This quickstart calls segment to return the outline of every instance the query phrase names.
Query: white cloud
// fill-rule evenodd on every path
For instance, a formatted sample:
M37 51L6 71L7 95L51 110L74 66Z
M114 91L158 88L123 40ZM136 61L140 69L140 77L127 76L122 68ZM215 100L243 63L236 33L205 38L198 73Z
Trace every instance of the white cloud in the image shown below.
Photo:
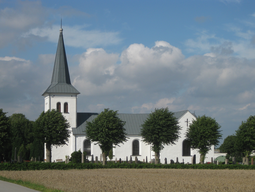
M122 41L120 37L118 32L103 32L96 30L85 30L86 26L87 25L82 25L84 26L63 26L64 30L63 32L65 36L65 45L66 45L74 47L80 47L85 48L103 46L119 44ZM47 38L48 41L56 43L58 40L58 33L56 33L60 28L60 26L56 25L52 25L54 26L48 27L39 28L37 27L32 29L28 32L27 32L22 35L23 37L27 37L32 35L37 36L43 38Z

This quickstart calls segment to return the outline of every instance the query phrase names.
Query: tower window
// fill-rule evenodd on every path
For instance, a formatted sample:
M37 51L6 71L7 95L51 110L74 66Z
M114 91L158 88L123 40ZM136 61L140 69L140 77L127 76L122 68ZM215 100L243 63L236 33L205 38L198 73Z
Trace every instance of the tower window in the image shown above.
M139 155L139 141L138 140L134 140L132 144L132 155L137 156L135 155Z
M57 111L60 112L61 112L61 103L59 101L57 104Z
M64 113L68 113L68 103L66 103L68 102L64 103Z

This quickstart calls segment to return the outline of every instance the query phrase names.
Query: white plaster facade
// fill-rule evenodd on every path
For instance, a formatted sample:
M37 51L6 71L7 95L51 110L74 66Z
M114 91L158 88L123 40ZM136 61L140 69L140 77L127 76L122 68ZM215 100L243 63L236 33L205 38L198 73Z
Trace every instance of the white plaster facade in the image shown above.
M169 164L171 159L175 162L177 157L179 162L190 163L193 155L196 155L196 162L199 163L200 155L196 149L190 149L190 156L183 156L183 142L185 139L185 134L187 130L187 118L189 125L196 117L188 111L179 119L179 124L181 127L180 133L180 137L174 145L168 145L164 146L164 148L160 153L160 157L162 163L166 157ZM128 139L126 142L115 147L113 151L114 158L125 160L131 156L132 156L134 161L135 156L141 161L145 161L147 156L147 160L150 161L155 158L154 156L154 152L151 150L152 146L147 144L142 141L142 137L139 135L127 135ZM84 136L79 135L77 136L73 135L74 141L73 141L75 146L74 151L80 150L82 152L85 150L83 145L86 138L85 134ZM101 151L100 147L93 141L91 144L91 153L94 157L96 156L100 157ZM139 141L139 155L133 155L132 148L132 143L135 139ZM206 156L205 162L211 162L211 158L214 157L214 146L212 146L211 149ZM88 159L91 160L91 156L89 156Z

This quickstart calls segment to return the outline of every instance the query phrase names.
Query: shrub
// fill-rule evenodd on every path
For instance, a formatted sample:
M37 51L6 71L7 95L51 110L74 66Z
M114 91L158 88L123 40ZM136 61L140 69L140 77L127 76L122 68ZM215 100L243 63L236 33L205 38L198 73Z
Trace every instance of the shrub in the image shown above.
M71 155L71 162L74 163L81 163L81 160L82 154L80 150L78 151L74 151Z

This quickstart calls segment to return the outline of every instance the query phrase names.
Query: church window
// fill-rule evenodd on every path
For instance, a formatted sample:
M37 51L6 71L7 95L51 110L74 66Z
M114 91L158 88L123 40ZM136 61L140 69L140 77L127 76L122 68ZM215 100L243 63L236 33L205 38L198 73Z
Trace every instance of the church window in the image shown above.
M91 141L87 139L84 141L83 148L83 152L86 152L86 155L89 156L91 155Z
M132 155L137 156L135 155L139 155L139 141L138 140L134 140L132 144Z
M68 102L64 103L64 113L68 113L68 103L66 103Z
M191 155L190 150L191 152L190 147L190 142L188 140L184 140L182 144L182 152L183 156L190 156Z
M61 103L59 101L57 104L57 111L60 112L61 112Z

